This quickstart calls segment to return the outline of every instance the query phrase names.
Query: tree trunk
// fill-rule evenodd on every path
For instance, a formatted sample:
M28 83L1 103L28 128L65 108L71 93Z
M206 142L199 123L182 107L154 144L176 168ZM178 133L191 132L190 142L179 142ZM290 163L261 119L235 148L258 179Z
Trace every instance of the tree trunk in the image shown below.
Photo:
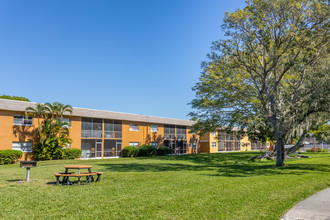
M284 166L285 152L284 146L285 144L285 140L282 134L277 134L276 137L276 166L279 167Z

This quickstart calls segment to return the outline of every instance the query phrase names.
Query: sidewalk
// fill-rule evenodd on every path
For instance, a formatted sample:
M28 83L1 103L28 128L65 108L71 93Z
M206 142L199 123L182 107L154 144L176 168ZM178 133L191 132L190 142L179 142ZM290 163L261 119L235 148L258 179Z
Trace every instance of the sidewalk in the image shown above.
M282 220L330 220L330 188L321 191L300 202L288 211L281 219Z

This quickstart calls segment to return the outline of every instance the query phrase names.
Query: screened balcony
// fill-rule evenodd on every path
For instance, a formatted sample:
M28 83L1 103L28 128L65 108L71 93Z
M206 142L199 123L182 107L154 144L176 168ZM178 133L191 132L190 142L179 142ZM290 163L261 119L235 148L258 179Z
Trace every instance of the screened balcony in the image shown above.
M120 121L114 120L110 120L106 119L105 121L104 119L104 138L122 138L122 122Z
M102 119L88 118L82 118L82 123L81 136L84 138L102 138L102 132L103 134L102 127Z
M187 138L186 131L186 127L184 126L166 125L164 125L164 139L167 140L186 140Z

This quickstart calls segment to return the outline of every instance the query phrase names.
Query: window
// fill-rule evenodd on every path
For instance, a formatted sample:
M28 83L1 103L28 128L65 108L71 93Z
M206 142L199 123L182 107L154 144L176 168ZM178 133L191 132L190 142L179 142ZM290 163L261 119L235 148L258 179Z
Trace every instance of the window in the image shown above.
M104 142L104 157L119 157L121 154L122 148L122 144L121 140L111 140L105 139Z
M137 124L130 124L129 130L132 131L139 131L139 125Z
M14 115L14 125L30 126L34 125L33 124L33 118L32 116L28 116L27 119L25 115Z
M266 147L269 147L269 143L265 144L268 146Z
M212 142L212 148L215 148L216 146L216 142Z
M84 137L90 138L91 137L98 138L102 138L102 119L90 118L82 118L81 136Z
M150 125L150 132L158 132L158 125Z
M139 143L137 142L130 142L129 145L130 146L138 147L139 145Z
M158 143L156 142L151 142L150 145L156 147L154 148L158 148Z
M184 126L176 126L176 139L186 140L186 127Z
M218 134L218 140L225 140L225 133L222 132Z
M244 147L246 145L243 143L241 143L241 146Z
M12 145L12 149L14 150L18 150L24 152L32 152L32 142L13 142Z
M196 143L191 143L190 145L191 149L196 149Z
M212 136L216 136L216 132L214 130L212 133Z
M175 132L175 126L173 125L164 125L164 139L173 139L177 138L174 136L176 135Z
M104 137L107 138L122 138L122 122L120 121L115 120L111 120L105 119L104 122Z

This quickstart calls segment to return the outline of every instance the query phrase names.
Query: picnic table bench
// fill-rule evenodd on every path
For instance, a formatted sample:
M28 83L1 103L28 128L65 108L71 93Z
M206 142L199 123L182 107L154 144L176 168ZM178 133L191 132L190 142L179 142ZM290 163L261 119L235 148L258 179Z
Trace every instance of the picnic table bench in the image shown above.
M65 168L65 172L63 173L55 173L56 180L56 184L57 186L60 182L64 185L72 185L74 184L70 181L70 177L77 177L78 179L78 185L80 185L80 181L81 177L86 177L86 181L84 185L89 184L91 184L92 181L94 181L94 177L92 177L97 175L97 179L96 182L99 182L101 179L101 174L102 176L103 172L92 172L91 170L92 166L86 165L66 165ZM69 169L78 169L78 173L76 175L75 172L69 172L68 173ZM88 172L80 172L81 169L88 169ZM60 181L60 177L63 177L62 181Z

